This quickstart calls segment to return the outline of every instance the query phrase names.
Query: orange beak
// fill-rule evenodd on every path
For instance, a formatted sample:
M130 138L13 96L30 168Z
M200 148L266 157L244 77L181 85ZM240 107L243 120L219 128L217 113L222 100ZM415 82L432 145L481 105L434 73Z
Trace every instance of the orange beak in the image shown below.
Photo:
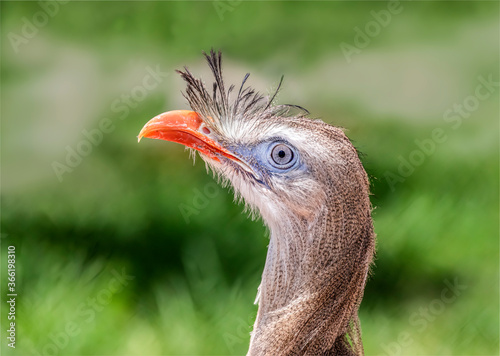
M220 162L219 156L223 156L239 162L240 160L229 151L212 139L207 136L211 132L209 128L205 126L204 122L196 112L187 110L177 110L163 113L148 121L139 133L138 142L143 137L176 142L197 150L212 159Z

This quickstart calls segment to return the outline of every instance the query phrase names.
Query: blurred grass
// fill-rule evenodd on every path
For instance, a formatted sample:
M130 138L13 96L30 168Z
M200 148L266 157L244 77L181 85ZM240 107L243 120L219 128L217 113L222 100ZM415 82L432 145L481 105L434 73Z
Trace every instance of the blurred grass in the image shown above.
M1 2L2 177L2 305L6 297L5 248L16 245L18 274L18 345L14 352L2 343L2 353L24 355L158 355L245 354L257 308L253 303L265 260L267 237L261 223L248 220L227 190L219 187L202 208L185 220L180 205L194 207L199 193L214 183L199 160L194 166L179 145L145 141L137 145L135 136L147 119L167 109L186 108L179 91L183 86L172 70L185 64L206 74L199 52L212 48L223 48L229 79L240 80L248 70L252 73L250 81L265 93L285 73L285 83L278 102L291 102L308 108L315 116L347 128L373 181L374 220L378 238L377 260L360 310L366 355L481 355L498 354L498 216L498 90L455 130L441 118L445 111L474 93L478 75L498 77L498 2L404 2L404 10L348 65L338 47L341 42L353 43L354 26L362 27L372 19L369 11L387 8L384 2L236 2L220 19L212 2L74 2L60 6L58 14L15 54L6 35L20 32L24 20L41 10L37 2ZM64 162L67 144L74 148L82 139L82 129L91 130L106 116L117 126L60 184L50 166L54 160ZM417 147L413 141L427 139L435 127L444 129L448 138L403 182L391 189L385 178L386 172L397 173L400 157L407 158ZM122 120L111 109L111 102L140 85L147 66L172 73ZM411 316L440 298L447 281L457 280L467 288L453 301L427 319L424 329L412 322ZM104 297L114 273L124 271L135 278L103 305L89 307L89 298ZM61 336L68 324L76 323L79 333L73 337ZM6 341L6 313L2 307L2 340ZM411 341L395 344L407 332Z

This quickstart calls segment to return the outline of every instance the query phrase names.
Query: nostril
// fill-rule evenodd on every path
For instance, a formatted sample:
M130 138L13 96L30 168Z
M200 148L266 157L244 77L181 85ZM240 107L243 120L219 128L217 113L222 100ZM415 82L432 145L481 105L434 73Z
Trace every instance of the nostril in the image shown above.
M203 133L208 134L212 133L211 132L210 129L206 128L208 127L203 127L202 129Z

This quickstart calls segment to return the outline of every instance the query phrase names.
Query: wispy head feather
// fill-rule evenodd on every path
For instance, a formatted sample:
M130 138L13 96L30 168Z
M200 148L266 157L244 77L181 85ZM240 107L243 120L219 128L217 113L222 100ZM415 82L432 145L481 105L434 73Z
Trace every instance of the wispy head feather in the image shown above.
M249 72L244 76L236 97L233 101L231 98L231 94L235 88L233 84L226 91L222 73L222 54L220 51L216 52L212 49L209 54L203 53L213 74L215 80L213 83L211 93L207 90L202 80L194 77L187 67L184 67L184 71L176 70L186 82L187 86L184 96L193 110L199 113L203 118L206 123L211 125L213 129L219 132L225 132L224 128L237 124L240 121L263 119L276 116L287 117L292 109L298 109L302 115L308 114L308 110L296 105L274 105L273 102L283 82L282 76L277 88L271 96L264 96L249 86L245 86L246 82L250 75Z

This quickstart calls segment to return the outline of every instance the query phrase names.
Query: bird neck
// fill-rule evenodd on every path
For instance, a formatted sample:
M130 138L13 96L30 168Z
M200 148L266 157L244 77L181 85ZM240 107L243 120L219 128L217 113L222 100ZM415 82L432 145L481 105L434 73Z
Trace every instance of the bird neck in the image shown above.
M369 202L367 197L361 204L364 209L349 210L350 203L322 207L313 218L307 221L296 217L271 229L270 242L262 280L259 290L259 309L253 332L249 355L308 354L329 354L356 355L363 354L357 311L362 297L367 274L374 250L374 241Z

